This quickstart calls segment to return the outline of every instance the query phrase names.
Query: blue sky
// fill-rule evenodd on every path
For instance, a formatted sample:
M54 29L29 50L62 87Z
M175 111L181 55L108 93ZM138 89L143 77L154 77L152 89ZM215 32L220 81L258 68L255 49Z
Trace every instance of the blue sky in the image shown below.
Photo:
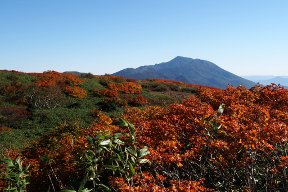
M288 75L288 0L157 0L30 0L0 0L0 69L17 70L27 72L38 72L48 70L64 71L73 70L98 74L112 73L124 68L158 63L168 61L179 55L193 58L197 58L211 61L223 68L238 75Z

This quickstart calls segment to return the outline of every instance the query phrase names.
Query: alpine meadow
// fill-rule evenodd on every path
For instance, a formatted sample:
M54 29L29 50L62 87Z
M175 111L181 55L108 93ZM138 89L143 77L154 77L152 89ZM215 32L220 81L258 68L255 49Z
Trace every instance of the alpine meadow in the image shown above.
M174 81L155 79L138 81L110 75L96 76L89 74L79 75L49 71L42 73L24 73L12 71L1 71L0 145L3 162L1 168L1 188L5 191L148 191L242 191L273 190L284 191L287 186L287 167L288 161L287 150L288 90L274 84L266 86L256 85L249 89L242 86L221 89L190 84Z

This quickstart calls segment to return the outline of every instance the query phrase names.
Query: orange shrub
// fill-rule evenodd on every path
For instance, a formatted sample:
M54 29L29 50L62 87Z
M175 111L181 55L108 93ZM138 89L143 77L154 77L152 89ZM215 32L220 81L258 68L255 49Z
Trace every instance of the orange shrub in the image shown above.
M130 104L133 106L143 106L148 104L148 99L146 97L142 96L138 96L133 98L129 101L129 105Z
M106 125L110 125L112 122L111 118L103 113L102 111L96 109L91 112L93 117L96 117L97 119L97 123L100 124Z
M271 191L285 191L287 180L286 176L288 163L287 152L288 135L287 116L287 90L277 86L273 85L265 87L255 87L249 90L243 87L229 87L225 90L201 87L195 95L186 99L182 103L165 106L146 106L142 109L136 108L126 108L122 117L135 125L135 132L136 142L132 144L140 148L147 146L150 153L147 157L151 162L141 168L142 174L133 176L133 185L129 185L127 181L120 175L105 175L105 183L117 191L209 191L210 188L217 191L258 191L262 190ZM50 186L47 174L51 168L41 160L46 156L53 160L51 164L60 180L66 185L70 184L73 178L80 180L83 176L83 167L77 165L78 159L89 147L86 136L94 137L100 133L110 135L117 132L128 133L127 127L122 127L112 124L112 119L99 110L93 110L92 115L99 119L86 129L65 129L46 136L24 154L34 163L31 183L39 182L35 185ZM124 88L113 83L109 86L110 90L118 90L118 86L123 92ZM223 113L217 110L222 103L226 105ZM116 98L107 98L106 105Z
M169 191L178 192L178 191L185 192L194 192L209 191L213 191L203 186L203 180L195 181L187 180L183 181L175 180L170 180L169 183L169 187L165 187L164 180L165 182L166 177L162 175L156 174L158 175L154 175L150 173L145 171L143 174L135 176L133 179L134 179L134 185L132 186L127 183L124 178L118 177L110 177L109 180L110 185L111 185L120 191L127 192L133 191L138 192L148 192L152 191L161 192Z
M285 154L284 149L288 142L287 111L287 104L282 99L288 95L287 90L275 87L272 89L268 86L260 89L256 92L247 89L243 87L230 87L225 90L212 89L201 87L199 94L199 99L195 97L191 97L181 104L174 104L163 110L162 108L153 113L150 107L146 107L142 110L132 108L127 110L124 117L140 128L137 131L139 143L148 145L151 154L149 158L154 165L152 169L156 169L160 167L158 174L162 171L192 175L196 173L194 180L200 179L209 175L209 179L205 180L206 185L215 187L218 182L222 182L222 186L221 190L227 190L231 186L236 184L230 181L234 180L251 189L260 188L264 185L260 184L267 178L276 177L280 177L283 183L283 175L279 172L272 172L280 165L281 161L285 165L284 160L280 161L276 159ZM257 167L258 172L252 177L262 178L260 182L252 184L254 181L245 180L251 172L251 167ZM214 111L222 102L226 105L223 116L218 117ZM280 102L279 106L258 93L266 92L269 90L265 95L272 95L268 97ZM272 178L266 185L270 190L277 186L281 187L282 184L276 185ZM234 171L238 174L230 174ZM282 110L278 111L280 106ZM241 174L241 180L238 179Z
M94 93L101 96L108 97L118 97L119 95L118 91L116 90L107 89L104 89L100 90L95 90Z
M142 92L142 87L141 85L134 82L125 82L120 84L119 82L118 84L112 83L108 83L108 85L107 85L109 89L125 93L126 94L141 94Z
M79 87L75 86L67 86L65 89L66 93L70 95L71 96L82 99L87 97L87 91Z
M119 91L122 91L127 94L140 94L142 93L142 89L141 85L133 82L127 82L123 83L123 85L122 90Z
M79 77L73 74L65 73L60 73L53 71L48 71L41 74L33 74L38 77L38 78L35 83L36 86L43 87L48 87L53 88L60 87L62 91L64 91L71 96L78 98L85 98L87 95L87 91L77 86L83 82Z

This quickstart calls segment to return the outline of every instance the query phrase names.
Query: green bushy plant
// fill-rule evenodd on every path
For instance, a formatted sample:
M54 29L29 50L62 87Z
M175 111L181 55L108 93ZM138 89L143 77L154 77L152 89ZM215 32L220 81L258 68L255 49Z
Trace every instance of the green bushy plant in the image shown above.
M14 160L10 159L9 158L4 160L5 165L6 167L5 174L4 178L7 183L7 187L4 190L4 192L26 192L26 186L30 183L28 182L29 172L29 165L27 166L23 166L23 163L20 157L18 157Z
M139 148L136 145L136 140L135 129L133 125L121 119L120 126L124 126L129 128L129 133L125 134L121 133L116 133L112 135L98 135L94 138L90 137L88 139L90 143L91 149L87 150L84 155L81 159L84 164L86 172L85 176L81 184L82 188L90 181L93 185L93 191L102 189L106 191L110 191L111 189L103 183L103 177L109 175L116 175L125 178L127 182L131 185L133 185L133 177L140 169L140 165L149 162L148 160L144 158L149 152L147 147Z

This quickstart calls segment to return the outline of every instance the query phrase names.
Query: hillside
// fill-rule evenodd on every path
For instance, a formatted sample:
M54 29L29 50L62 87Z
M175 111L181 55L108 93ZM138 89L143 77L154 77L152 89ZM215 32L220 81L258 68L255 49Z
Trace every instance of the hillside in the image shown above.
M288 188L287 184L288 158L287 150L288 140L288 90L276 85L261 86L257 85L249 89L242 86L221 89L169 80L134 80L112 75L96 76L89 74L62 73L51 71L40 73L25 73L13 71L0 71L0 192L14 187L28 192L51 191L71 192L82 191L159 191L163 192L171 191L284 191Z
M219 67L213 63L208 61L198 59L194 59L183 57L178 56L170 61L154 65L142 66L135 69L131 68L124 69L120 71L113 74L113 75L127 77L125 78L139 79L161 79L181 81L186 83L195 84L214 87L219 88L226 88L228 85L237 86L241 85L249 88L253 86L255 83L233 74Z

